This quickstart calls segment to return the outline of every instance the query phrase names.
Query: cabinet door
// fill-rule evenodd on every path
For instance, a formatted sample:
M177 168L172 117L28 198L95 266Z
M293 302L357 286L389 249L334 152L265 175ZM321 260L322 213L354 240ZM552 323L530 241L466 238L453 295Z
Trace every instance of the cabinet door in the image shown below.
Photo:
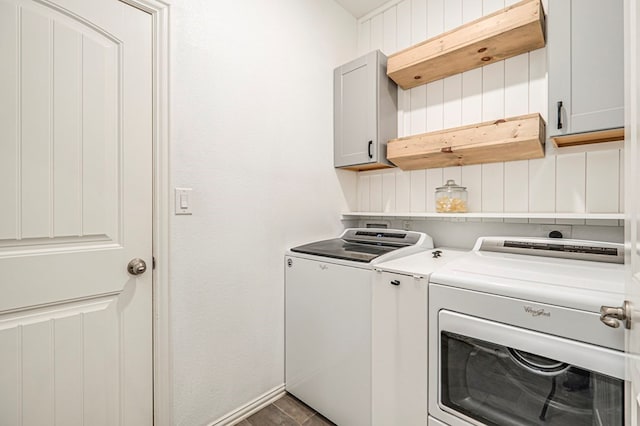
M369 163L378 161L376 122L376 92L377 64L376 51L341 66L334 71L334 165L338 167Z
M372 329L372 424L380 426L397 425L409 426L414 425L424 426L427 422L428 408L427 390L428 386L427 371L428 367L427 350L428 343L427 324L427 296L428 288L426 279L415 278L411 276L382 272L376 272L373 286Z
M624 102L623 83L624 66L623 47L623 0L604 1L598 0L550 0L547 13L549 101L548 132L550 136L584 132L624 126ZM558 102L563 102L560 108Z

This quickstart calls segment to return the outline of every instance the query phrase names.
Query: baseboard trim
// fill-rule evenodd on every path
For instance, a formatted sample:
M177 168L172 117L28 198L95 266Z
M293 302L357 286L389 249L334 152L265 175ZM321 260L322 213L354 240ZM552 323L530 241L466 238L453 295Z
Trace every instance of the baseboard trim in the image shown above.
M281 397L285 394L285 385L282 384L270 390L241 407L227 414L210 424L209 426L232 426L253 414Z

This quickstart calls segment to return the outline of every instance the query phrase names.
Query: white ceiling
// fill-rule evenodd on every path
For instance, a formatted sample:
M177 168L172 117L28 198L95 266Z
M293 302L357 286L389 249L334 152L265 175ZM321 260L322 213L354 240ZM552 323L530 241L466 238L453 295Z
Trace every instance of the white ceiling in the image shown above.
M334 0L353 15L354 17L359 18L363 16L367 13L390 1L388 0Z

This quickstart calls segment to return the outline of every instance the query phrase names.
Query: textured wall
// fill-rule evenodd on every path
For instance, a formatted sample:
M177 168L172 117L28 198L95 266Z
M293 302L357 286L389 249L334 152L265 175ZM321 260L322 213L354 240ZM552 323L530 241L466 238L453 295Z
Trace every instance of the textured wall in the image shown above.
M546 148L546 157L542 159L411 171L394 170L360 172L358 178L358 211L388 212L433 212L435 208L433 195L435 188L449 179L468 187L470 212L507 212L614 213L622 211L622 156L621 143L602 144L585 148L581 147L558 150L548 141ZM543 48L480 68L462 73L409 90L399 90L399 137L524 114L538 112L546 119L547 111L546 49ZM361 55L375 48L390 54L512 4L517 0L405 0L391 3L358 20L358 50Z
M333 236L342 229L339 212L349 209L355 198L355 173L333 170L332 89L333 68L353 58L356 53L356 20L331 0L218 1L193 0L172 2L171 45L171 172L173 186L193 187L193 216L173 216L171 228L171 327L173 351L173 406L175 425L206 425L284 383L284 313L283 256L286 249L298 243Z

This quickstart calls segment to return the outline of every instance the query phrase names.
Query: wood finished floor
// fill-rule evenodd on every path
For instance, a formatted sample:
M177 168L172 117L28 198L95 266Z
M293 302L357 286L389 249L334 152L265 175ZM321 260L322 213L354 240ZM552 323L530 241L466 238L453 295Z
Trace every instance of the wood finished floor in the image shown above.
M287 426L335 426L334 424L313 410L313 409L291 395L288 394L275 401L236 425L237 426L270 426L274 425Z

